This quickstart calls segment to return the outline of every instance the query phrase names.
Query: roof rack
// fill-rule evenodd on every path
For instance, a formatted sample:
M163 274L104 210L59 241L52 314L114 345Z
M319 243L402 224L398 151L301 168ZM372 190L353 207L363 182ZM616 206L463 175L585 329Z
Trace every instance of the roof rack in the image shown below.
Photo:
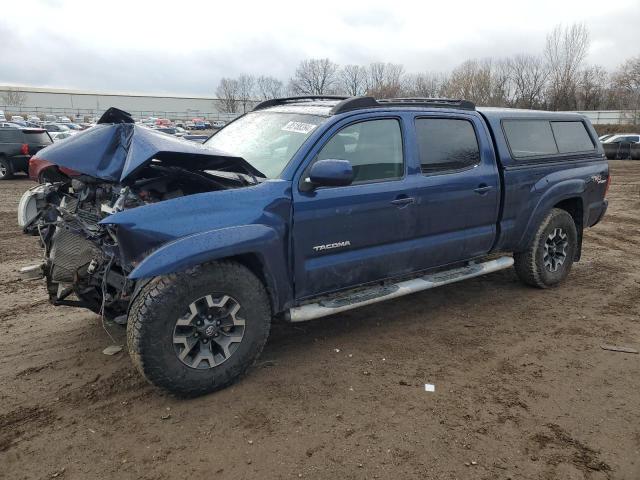
M424 98L420 97L410 98L404 98L376 99L372 97L363 96L365 97L351 97L342 101L332 108L331 113L336 114L345 112L356 109L381 107L390 106L421 106L435 108L451 108L469 110L475 110L476 108L474 103L470 101L457 99L435 98Z
M259 110L279 105L300 102L311 102L315 100L341 100L330 111L331 114L336 114L358 109L394 106L412 106L436 108L450 108L468 110L475 110L476 106L473 102L459 99L435 98L422 98L424 97L404 98L376 99L370 96L362 96L350 97L331 95L312 95L308 96L298 96L272 99L264 101L256 105L253 110Z
M253 110L259 110L274 106L303 101L326 100L339 100L343 101L350 98L345 96L327 95L305 95L303 96L298 96L279 98L267 100L260 103L255 106Z

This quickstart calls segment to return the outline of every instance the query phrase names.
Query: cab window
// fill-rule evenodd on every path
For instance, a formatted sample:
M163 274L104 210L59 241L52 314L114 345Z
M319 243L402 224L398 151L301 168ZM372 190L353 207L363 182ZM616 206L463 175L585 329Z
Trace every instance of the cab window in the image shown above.
M395 119L382 119L359 122L345 127L332 137L324 146L317 156L317 160L336 159L350 161L354 174L354 183L363 183L396 179L402 178L404 171L404 165L402 149L402 139L399 121Z

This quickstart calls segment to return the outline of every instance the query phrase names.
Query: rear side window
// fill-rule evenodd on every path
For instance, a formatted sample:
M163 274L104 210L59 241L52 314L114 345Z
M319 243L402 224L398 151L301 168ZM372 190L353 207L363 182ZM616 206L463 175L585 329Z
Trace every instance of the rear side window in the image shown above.
M0 130L0 143L22 143L22 132L18 129L12 128Z
M422 173L430 173L463 169L478 164L480 160L478 141L472 123L466 120L434 118L418 118L415 124Z
M341 130L327 142L317 156L317 160L332 159L348 160L353 168L354 178L354 183L399 179L404 173L401 132L399 122L394 119L380 119L360 122L347 126Z
M596 149L583 123L579 121L569 121L567 122L551 122L551 126L556 140L558 149L560 153L568 153L589 151Z
M46 132L25 132L25 141L30 144L45 145L51 144L52 142L49 136Z
M512 154L513 158L523 158L549 154L557 154L558 150L549 121L543 120L504 120L503 126Z

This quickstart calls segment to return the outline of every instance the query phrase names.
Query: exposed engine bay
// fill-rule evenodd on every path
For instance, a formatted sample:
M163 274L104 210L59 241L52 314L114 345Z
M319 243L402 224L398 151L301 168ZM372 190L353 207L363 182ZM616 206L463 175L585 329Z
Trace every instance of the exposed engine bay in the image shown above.
M35 187L24 194L19 206L19 221L25 232L39 235L44 249L45 262L39 266L39 274L45 277L51 302L57 305L80 306L126 323L126 312L135 284L126 278L134 267L131 261L124 258L118 244L115 226L98 224L101 220L114 213L154 203L194 194L251 185L258 180L249 176L233 172L197 170L188 170L174 166L165 166L160 162L152 162L142 170L135 180L128 181L126 185L109 182L86 175L80 175L61 182Z

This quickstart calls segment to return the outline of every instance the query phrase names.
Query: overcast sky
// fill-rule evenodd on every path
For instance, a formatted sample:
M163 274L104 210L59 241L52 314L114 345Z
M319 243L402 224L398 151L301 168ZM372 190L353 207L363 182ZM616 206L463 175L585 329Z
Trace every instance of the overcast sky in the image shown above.
M117 0L102 2L54 0L15 0L2 3L0 18L0 84L10 84L111 91L212 95L220 78L244 73L272 75L287 80L301 59L327 57L339 63L369 63L375 61L402 63L408 72L448 71L466 59L526 53L541 53L547 33L558 23L584 22L592 35L588 61L612 69L628 57L640 54L640 6L637 0L440 1L338 1L250 2L217 0L205 2Z

